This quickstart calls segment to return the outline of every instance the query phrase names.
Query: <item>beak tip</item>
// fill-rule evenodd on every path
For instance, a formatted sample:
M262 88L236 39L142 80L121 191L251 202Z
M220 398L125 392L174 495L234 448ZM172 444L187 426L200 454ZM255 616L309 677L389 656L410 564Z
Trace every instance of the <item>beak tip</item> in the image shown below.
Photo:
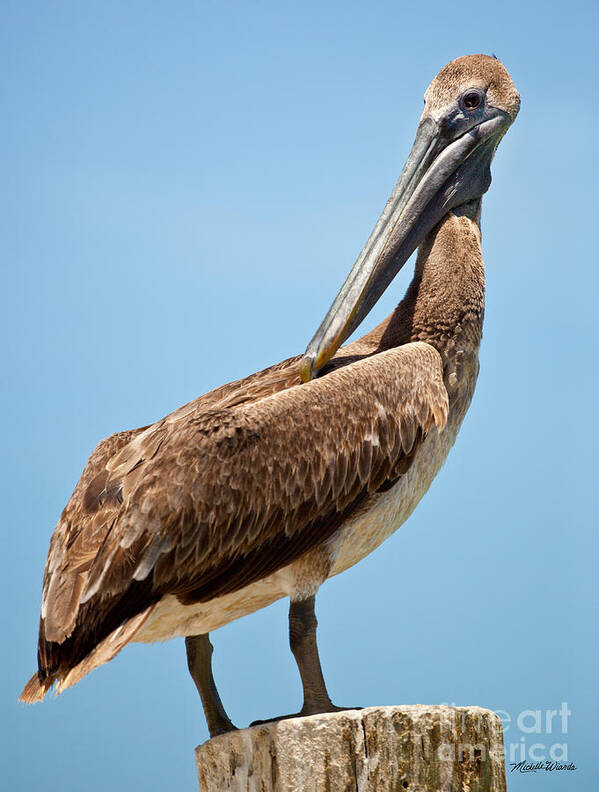
M301 360L299 366L300 370L300 374L302 383L307 383L312 379L314 372L314 357L308 355L304 355Z

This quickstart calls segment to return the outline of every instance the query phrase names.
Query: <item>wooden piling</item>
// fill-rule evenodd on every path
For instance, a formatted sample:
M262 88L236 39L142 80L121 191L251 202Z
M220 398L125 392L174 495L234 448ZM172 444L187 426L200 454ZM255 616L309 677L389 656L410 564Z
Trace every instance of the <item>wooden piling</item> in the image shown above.
M199 746L196 751L200 792L369 792L506 792L503 735L500 719L495 713L478 707L416 706L377 707L285 720L249 728L216 737Z

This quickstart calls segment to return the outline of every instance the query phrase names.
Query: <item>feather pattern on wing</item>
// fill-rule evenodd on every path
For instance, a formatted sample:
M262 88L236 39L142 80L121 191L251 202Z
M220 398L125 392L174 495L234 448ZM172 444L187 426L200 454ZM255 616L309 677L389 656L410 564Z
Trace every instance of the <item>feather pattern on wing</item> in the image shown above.
M148 609L165 594L174 594L184 603L204 601L239 589L283 567L328 538L367 494L388 487L406 470L423 437L431 428L444 429L449 407L440 355L430 344L415 342L359 359L301 386L295 358L237 383L218 388L148 427L115 435L102 442L93 453L52 537L45 575L39 649L40 673L46 687L80 662L122 624Z

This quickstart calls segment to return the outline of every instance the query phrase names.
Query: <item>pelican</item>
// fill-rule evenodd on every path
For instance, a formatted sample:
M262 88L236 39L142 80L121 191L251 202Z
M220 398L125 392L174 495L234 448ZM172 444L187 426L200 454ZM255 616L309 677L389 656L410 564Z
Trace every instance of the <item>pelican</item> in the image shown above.
M505 67L495 57L472 55L456 59L443 68L426 91L424 109L408 161L368 241L303 356L296 356L203 395L150 426L117 433L102 441L93 452L51 538L44 576L38 648L38 668L21 693L22 702L40 701L52 686L60 693L115 656L129 641L152 642L185 636L189 670L199 692L211 736L234 729L220 698L212 675L210 632L286 596L290 598L289 639L303 685L301 716L335 710L324 682L316 640L315 596L322 582L356 564L403 524L427 490L455 440L475 389L484 310L484 273L480 229L481 199L491 183L490 167L496 148L518 113L520 98ZM342 347L416 248L415 272L405 296L389 317L362 338Z

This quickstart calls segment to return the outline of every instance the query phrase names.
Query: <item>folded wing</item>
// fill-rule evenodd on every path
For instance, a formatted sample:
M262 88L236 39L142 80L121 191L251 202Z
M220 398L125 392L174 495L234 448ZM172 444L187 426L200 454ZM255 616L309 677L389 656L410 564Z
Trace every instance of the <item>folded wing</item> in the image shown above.
M45 574L39 649L39 681L44 690L67 673L124 624L148 610L165 594L174 594L184 603L204 601L239 589L283 567L329 537L365 497L394 483L408 468L427 431L443 429L449 411L440 355L428 344L416 342L367 357L303 385L296 384L296 367L275 367L265 373L263 389L255 378L211 393L147 428L110 437L95 450L52 538Z

